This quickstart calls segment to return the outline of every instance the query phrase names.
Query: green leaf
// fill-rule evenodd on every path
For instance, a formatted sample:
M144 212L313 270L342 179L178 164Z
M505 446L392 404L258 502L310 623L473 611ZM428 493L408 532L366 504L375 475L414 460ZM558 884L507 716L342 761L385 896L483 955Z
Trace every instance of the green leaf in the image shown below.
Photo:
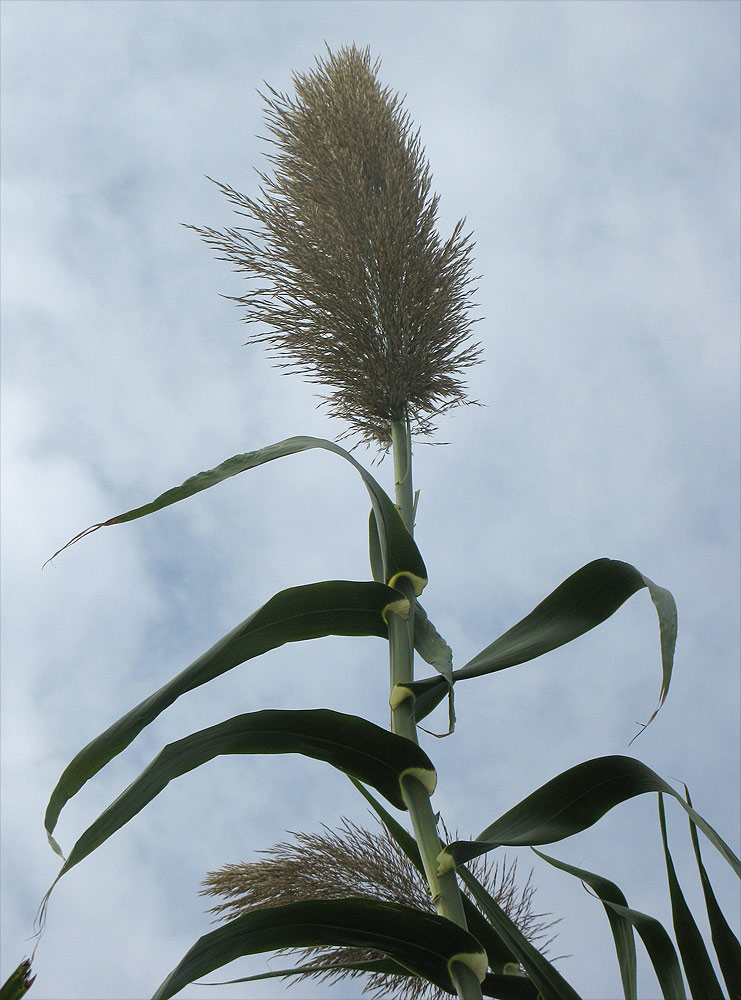
M588 828L615 806L637 795L649 792L663 792L674 797L737 873L741 877L741 864L733 852L703 818L697 814L669 784L644 764L632 758L616 755L593 759L567 770L542 786L491 824L472 842L457 841L447 846L439 857L439 871L443 872L499 846L533 846L556 842Z
M602 558L585 565L566 580L547 597L529 614L460 668L453 671L453 681L458 681L495 672L532 660L573 640L605 621L633 594L646 586L656 608L659 620L662 662L662 683L658 706L645 725L651 722L666 698L671 678L677 631L676 605L670 592L656 585L632 566L624 562ZM424 718L443 698L447 690L438 678L430 678L410 684L417 700L415 706L417 720Z
M528 976L519 973L515 974L488 973L481 985L482 995L500 1000L538 1000L539 994L532 981Z
M437 631L419 602L415 602L414 615L414 638L415 650L420 653L424 660L438 671L447 683L449 727L447 733L442 735L450 735L454 732L456 721L452 672L452 649ZM416 720L416 695L415 697L415 722Z
M199 473L178 486L163 493L151 502L89 527L72 539L50 558L50 562L62 551L88 534L100 528L122 523L143 517L188 498L229 478L274 460L311 449L322 449L342 457L358 471L368 491L376 518L384 569L384 581L393 585L394 578L401 574L412 579L417 596L427 583L427 573L421 556L398 511L389 497L367 470L348 452L333 442L323 439L305 436L296 436L258 450L234 456L213 469Z
M503 973L506 967L518 961L513 952L467 895L462 894L462 902L469 929L485 948L488 958L489 966L494 974ZM359 781L351 778L352 782L369 803L396 842L422 875L426 877L417 842ZM530 994L523 994L536 1000L537 992L530 987Z
M406 809L400 786L401 777L411 771L423 782L431 793L436 779L434 768L428 757L418 745L358 717L323 709L295 711L268 710L240 715L167 745L149 765L79 838L59 874L58 879L97 848L138 813L174 779L221 755L228 754L271 754L298 753L327 762L346 773L371 785L399 809Z
M29 990L36 977L31 975L31 961L25 958L0 988L0 1000L21 1000Z
M498 935L526 971L532 983L537 989L544 1000L581 1000L576 992L545 957L529 942L516 925L483 886L467 868L462 867L458 874Z
M381 583L385 582L385 575L383 554L374 510L371 508L369 519L369 556L372 576L374 580Z
M698 867L706 905L713 943L721 970L730 997L741 997L741 945L728 924L717 901L701 857L700 847L695 824L690 816L689 822L692 841ZM685 793L688 804L692 805L689 791L685 785Z
M628 920L638 932L645 946L657 976L665 1000L687 1000L679 964L674 947L668 934L662 924L651 916L610 901L605 899L605 906L613 910L621 917Z
M622 981L625 1000L637 1000L637 979L635 942L631 922L607 904L612 903L627 907L627 900L617 885L609 880L592 872L569 865L532 848L535 853L549 864L574 876L591 887L603 903L612 931Z
M285 590L276 595L179 674L131 710L80 751L62 774L47 807L45 825L52 846L62 855L51 836L63 806L86 782L129 745L140 732L179 697L244 662L286 643L332 635L374 635L387 638L388 632L384 616L385 610L400 600L408 604L402 594L382 584L366 582L330 581Z
M415 698L414 709L415 722L418 724L432 712L449 693L451 689L443 677L437 676L409 682L405 685Z
M722 996L722 991L700 932L685 899L678 881L668 844L663 796L659 793L659 812L661 832L667 870L675 935L689 987L693 1000L719 1000Z
M413 973L447 990L453 990L448 965L461 955L471 955L485 962L482 948L473 936L448 920L394 903L363 899L305 901L247 912L200 938L154 994L153 1000L168 1000L190 983L240 957L270 950L326 946L361 947L387 955Z
M448 644L437 631L419 602L415 602L414 615L414 626L415 648L425 661L447 680L448 684L452 688L453 681L452 662L453 664L452 650Z
M194 985L211 986L229 985L275 978L283 978L291 976L302 976L307 977L323 973L349 971L375 973L384 973L389 975L410 976L409 970L389 959L379 959L363 962L349 962L320 965L308 965L274 971L225 981L211 982L198 982ZM488 973L481 984L482 995L502 1000L537 1000L538 995L529 979L520 975L504 975Z

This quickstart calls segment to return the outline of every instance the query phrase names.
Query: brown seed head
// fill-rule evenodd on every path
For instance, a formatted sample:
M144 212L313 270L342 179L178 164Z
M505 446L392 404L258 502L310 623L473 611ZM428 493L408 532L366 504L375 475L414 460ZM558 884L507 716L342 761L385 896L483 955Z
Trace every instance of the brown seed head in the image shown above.
M232 864L207 875L201 893L223 899L209 911L219 919L230 919L251 910L306 900L360 897L395 902L427 912L435 912L426 881L381 823L375 833L345 820L336 831L325 826L316 834L294 833L294 842L282 843L263 853L265 857L257 862ZM533 910L532 900L534 889L529 876L523 886L516 883L516 862L499 864L478 858L469 867L531 943L538 942L543 953L552 939L545 933L555 924ZM320 969L311 976L322 981L365 975L364 993L399 1000L443 1000L447 995L436 986L418 977L342 969L327 972ZM318 947L292 951L296 964L321 966L361 962L384 957L362 948ZM295 983L303 977L288 980Z
M267 342L279 366L325 386L324 400L331 415L343 418L364 441L389 449L391 421L409 420L413 433L428 434L434 430L433 417L467 400L461 373L480 360L480 347L470 342L471 256L472 244L461 220L444 244L435 229L439 197L430 194L430 173L420 141L398 95L381 86L368 49L358 50L354 44L317 61L314 71L293 75L294 98L267 88L266 123L272 146L273 176L261 175L260 198L253 199L224 184L217 184L249 226L217 230L207 228L195 230L237 271L252 279L250 290L233 299L243 307L245 322L266 324L268 331L255 334L250 342Z

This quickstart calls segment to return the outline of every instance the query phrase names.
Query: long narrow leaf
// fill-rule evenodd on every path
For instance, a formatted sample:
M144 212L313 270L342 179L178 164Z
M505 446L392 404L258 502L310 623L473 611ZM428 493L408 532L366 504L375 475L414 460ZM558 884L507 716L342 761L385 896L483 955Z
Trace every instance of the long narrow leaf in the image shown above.
M702 861L699 842L695 825L690 816L689 822L692 841L698 867L706 905L713 943L724 980L730 997L741 997L741 944L728 924L715 896L706 870ZM685 785L685 793L688 804L692 805L689 791Z
M291 976L308 977L324 973L348 971L375 973L384 973L388 975L410 976L409 970L389 959L379 959L363 962L352 962L323 965L309 965L291 968L218 982L198 982L194 985L211 986L229 985L275 978L286 978ZM488 973L481 984L482 994L495 1000L537 1000L538 995L529 979L520 975L503 975Z
M352 465L360 475L368 491L377 521L386 582L390 582L399 574L407 576L413 581L416 593L420 594L428 579L424 563L412 537L406 529L400 515L390 498L365 468L347 451L331 441L307 436L296 436L254 451L234 456L213 469L199 473L157 497L151 502L89 527L77 535L50 558L53 559L69 546L95 530L140 518L179 502L241 473L286 456L313 449L322 449L342 457Z
M460 668L453 671L453 681L458 681L495 672L532 660L573 640L605 621L631 596L643 587L647 588L658 613L662 664L662 682L658 706L645 725L650 723L665 700L671 679L677 631L677 615L675 602L670 592L656 585L631 565L620 561L604 558L590 562L569 577L524 618ZM430 678L410 685L417 699L415 707L418 722L433 709L447 692L439 678Z
M606 904L615 903L627 907L627 900L617 885L609 880L592 872L569 865L532 848L534 853L551 865L572 875L591 887L603 903L612 931L622 981L625 1000L637 1000L637 967L635 943L631 921Z
M579 996L555 968L527 939L503 910L470 871L464 867L458 872L460 877L495 930L526 971L532 982L544 1000L579 1000Z
M58 879L92 852L137 814L174 779L221 755L230 754L273 754L298 753L324 761L375 788L400 810L406 808L400 786L401 776L411 770L432 794L436 778L434 768L428 757L418 745L359 717L323 709L293 711L269 710L241 715L167 745L149 765L79 838L59 874Z
M550 864L575 876L593 888L603 903L612 927L626 997L635 996L637 987L635 980L635 949L632 932L627 929L632 926L637 930L647 950L657 976L665 1000L685 1000L685 990L675 949L663 925L653 917L629 908L622 892L615 884L593 873L569 865L533 849L542 858ZM711 996L717 999L722 996L719 990Z
M472 842L457 841L447 846L439 857L439 871L444 872L499 846L534 846L556 842L590 827L615 806L637 795L649 792L664 792L674 797L737 873L741 877L741 863L730 848L709 825L667 782L645 765L632 758L616 755L593 759L567 770L542 786L491 824Z
M80 751L66 768L52 794L46 811L45 824L50 841L57 853L62 854L52 837L59 815L66 802L80 790L84 783L127 747L140 732L179 697L244 662L286 643L332 635L374 635L387 638L388 632L384 616L390 605L401 609L409 603L399 592L378 583L331 581L285 590L276 595L179 674L128 712Z
M619 916L630 921L640 935L656 973L665 1000L686 1000L686 993L676 952L669 936L662 924L651 916L605 899L605 905L616 912Z
M486 960L482 948L473 936L448 920L394 903L362 899L306 901L254 910L239 916L199 939L153 995L153 1000L168 1000L190 983L240 957L270 950L324 946L328 945L366 948L387 955L413 973L449 991L453 989L449 971L450 962L464 955L480 967Z
M659 794L659 812L661 832L666 864L675 935L690 992L693 1000L721 1000L722 992L701 934L682 892L670 852L668 842L663 796Z
M466 894L462 894L463 907L469 929L484 947L487 953L490 968L494 974L504 973L505 969L518 961L511 949ZM394 839L421 874L425 876L424 868L416 841L361 783L351 778L352 782L369 803ZM530 996L535 1000L538 993L531 988Z

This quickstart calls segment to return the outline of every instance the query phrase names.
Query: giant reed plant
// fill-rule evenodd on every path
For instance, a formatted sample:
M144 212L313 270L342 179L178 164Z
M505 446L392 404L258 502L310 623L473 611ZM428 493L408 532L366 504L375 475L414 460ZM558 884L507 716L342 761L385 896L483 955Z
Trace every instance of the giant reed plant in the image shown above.
M280 366L320 385L329 415L343 419L348 434L393 455L394 499L348 450L326 439L295 437L232 458L143 505L81 532L140 518L267 462L312 449L326 449L356 470L370 494L370 579L303 584L277 594L179 674L80 750L54 788L45 818L50 842L64 804L178 697L279 645L330 635L376 635L389 647L391 731L330 709L247 712L169 744L80 837L64 862L57 881L131 819L172 780L221 754L302 753L344 771L378 816L387 834L374 853L376 874L361 892L352 873L352 845L366 835L346 826L344 853L330 836L299 835L296 849L324 858L320 881L305 880L286 893L286 848L280 865L231 866L209 876L206 888L227 900L218 912L229 919L198 940L153 995L162 1000L242 955L297 948L302 963L282 976L366 974L389 995L420 996L440 991L463 998L576 998L577 994L536 946L538 928L476 864L476 859L505 845L537 847L559 841L596 823L607 811L637 794L657 793L677 946L657 921L630 908L621 890L608 879L535 851L545 861L583 881L602 902L611 928L626 999L637 996L635 930L643 938L665 998L685 997L682 967L693 997L723 995L707 949L682 896L669 852L664 821L664 798L673 798L687 814L719 967L730 996L739 996L741 949L716 902L700 856L698 829L739 875L738 858L684 796L633 756L606 756L577 764L522 799L472 840L449 839L431 803L437 779L433 763L417 742L417 726L446 697L452 706L454 685L527 662L574 639L603 622L637 591L646 589L658 612L662 665L661 707L670 685L677 623L673 596L628 563L601 558L580 568L515 625L456 670L451 652L418 601L429 579L414 537L415 501L412 474L412 438L432 433L441 413L466 402L465 371L479 360L479 347L471 339L472 245L460 222L445 242L436 233L437 201L419 138L397 96L380 86L370 55L351 46L317 61L314 71L294 76L294 96L271 92L265 97L273 173L263 174L258 198L219 184L243 221L233 228L197 232L249 282L237 301ZM394 879L403 871L417 873L402 893ZM408 813L413 834L388 808ZM418 678L414 655L426 666Z

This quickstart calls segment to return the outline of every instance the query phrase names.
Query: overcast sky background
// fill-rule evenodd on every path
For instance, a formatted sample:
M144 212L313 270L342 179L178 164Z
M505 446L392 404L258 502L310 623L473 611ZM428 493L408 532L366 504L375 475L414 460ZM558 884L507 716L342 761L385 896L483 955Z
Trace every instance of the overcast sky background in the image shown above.
M2 5L2 513L2 982L28 950L34 913L60 866L42 830L45 804L63 768L85 744L282 588L325 579L367 579L367 495L353 470L330 454L304 454L246 474L146 520L97 532L41 571L42 562L76 531L141 503L230 456L300 433L333 438L344 429L316 409L315 388L275 373L222 293L239 294L242 285L181 222L222 227L234 218L205 173L254 194L256 167L265 169L261 100L263 80L281 91L329 45L368 44L382 60L381 80L404 95L430 159L444 237L464 214L477 243L479 337L487 360L470 374L471 396L487 404L446 417L438 438L449 447L417 446L418 542L431 576L424 604L461 665L527 612L576 568L601 555L626 560L677 596L680 628L673 688L655 723L628 749L628 742L656 705L661 678L656 615L644 590L603 626L548 657L457 688L458 732L448 741L421 736L440 773L434 805L463 836L474 836L505 810L562 770L597 755L632 753L663 776L688 782L696 807L737 850L739 835L739 5L735 3L371 3L63 2ZM56 887L36 960L36 1000L139 1000L149 995L210 923L197 890L205 872L345 816L365 823L366 807L345 777L317 761L280 758L223 758L178 781ZM65 849L167 742L246 710L327 707L387 723L387 653L380 639L327 639L277 650L180 699L80 793L62 814L57 837ZM670 922L655 797L629 802L550 853L618 881L632 906ZM570 955L558 967L587 1000L619 996L619 976L605 913L578 883L522 851L522 875L536 861L537 907L563 918L553 953ZM184 998L358 997L360 983L335 986L266 984L187 990ZM702 908L684 813L669 803L670 838L686 894L699 915ZM727 914L738 930L740 895L729 869L707 844L703 855ZM660 994L639 942L642 998ZM259 955L229 967L234 976L266 969ZM391 490L389 461L375 474Z

